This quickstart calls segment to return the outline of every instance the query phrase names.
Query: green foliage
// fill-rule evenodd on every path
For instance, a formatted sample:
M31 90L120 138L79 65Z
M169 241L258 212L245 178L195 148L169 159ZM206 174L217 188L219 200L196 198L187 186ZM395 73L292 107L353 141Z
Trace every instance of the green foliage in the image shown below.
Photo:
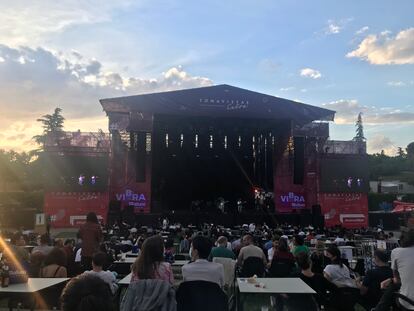
M56 143L58 143L60 139L63 135L64 137L63 126L65 118L61 115L62 109L60 108L55 108L53 114L47 114L42 116L41 118L37 119L37 121L42 123L43 132L41 135L37 135L32 138L39 144L43 149L46 142L48 135L52 134L54 138Z
M414 143L412 143L407 146L407 153L406 155L402 147L399 148L396 156L387 156L383 152L374 154L369 156L369 160L370 180L377 180L385 178L398 180L407 182L412 185L414 185L414 155L410 157L410 148L414 148Z
M369 193L368 196L368 202L369 210L372 211L376 211L381 210L381 205L384 205L384 203L392 204L393 201L396 200L397 195L395 194L372 193Z
M366 139L364 136L363 127L362 114L361 111L358 115L358 116L357 120L355 124L356 130L356 134L354 138L353 139L354 141L358 141L362 142L366 140Z
M408 157L412 159L414 158L414 142L412 142L409 144L408 145L406 149Z
M40 212L42 210L44 199L44 195L43 191L31 191L29 192L0 192L0 199L1 205L0 203L1 208L11 209L12 208L16 208L35 209Z

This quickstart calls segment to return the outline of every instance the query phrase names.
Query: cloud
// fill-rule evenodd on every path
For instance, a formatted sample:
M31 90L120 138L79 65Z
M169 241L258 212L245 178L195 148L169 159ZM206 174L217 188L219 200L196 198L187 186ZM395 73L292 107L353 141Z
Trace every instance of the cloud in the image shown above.
M414 123L414 112L406 111L401 111L401 110L389 107L385 107L379 108L379 107L363 105L354 99L349 100L341 99L342 100L333 101L329 103L322 104L322 107L336 111L335 123L340 124L354 124L356 120L358 113L363 112L363 120L364 124L376 125L379 124L400 124L405 123L410 124Z
M180 67L174 67L170 68L156 77L149 79L125 76L119 73L107 71L97 59L87 59L78 53L67 55L42 48L33 49L28 47L14 48L0 44L0 55L4 60L0 65L0 131L7 137L16 135L23 131L28 133L26 139L40 132L39 124L35 120L44 114L49 113L56 107L61 107L66 118L66 128L72 130L80 129L88 131L107 128L107 120L98 101L101 98L180 89L212 85L212 81L204 77L193 76ZM0 142L0 148L12 145L3 138ZM15 145L22 144L23 140L16 140Z
M367 141L367 148L369 153L378 153L382 151L382 150L388 155L395 155L398 149L395 145L395 144L390 138L385 136L381 134L377 134L372 137L370 137Z
M78 25L102 23L110 21L116 9L127 8L134 4L132 0L122 0L113 2L109 1L89 0L78 1L75 3L69 0L45 0L41 1L4 1L0 2L0 20L2 21L0 25L0 42L13 46L26 45L36 45L52 34L57 34L62 32L70 27Z
M284 87L279 89L279 91L286 92L286 91L290 91L295 89L295 87L291 86L289 87Z
M405 82L401 81L390 81L386 83L388 84L386 85L391 86L398 87L402 87L408 85Z
M363 40L356 49L346 54L346 57L351 58L355 57L366 61L375 65L385 65L396 64L400 65L405 64L414 64L414 28L409 28L399 32L394 38L389 31L385 31L377 35L369 35L365 38Z
M361 28L355 32L356 35L360 35L364 33L369 30L369 27L367 26L365 26Z
M323 33L326 35L329 35L338 34L345 28L347 24L353 20L353 18L344 18L346 19L336 20L338 21L331 19L327 21L327 26L323 29Z
M304 68L300 70L300 76L314 79L318 79L322 77L322 74L317 70L309 68Z

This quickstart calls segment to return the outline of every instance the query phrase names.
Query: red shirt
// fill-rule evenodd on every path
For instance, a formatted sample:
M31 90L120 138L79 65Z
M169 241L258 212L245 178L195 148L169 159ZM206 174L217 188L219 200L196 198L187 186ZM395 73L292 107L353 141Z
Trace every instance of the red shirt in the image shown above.
M90 222L87 222L83 225L82 225L79 231L79 236L82 240L82 250L81 254L85 257L92 257L94 253L98 251L100 242L102 238L102 232L99 224L94 223Z

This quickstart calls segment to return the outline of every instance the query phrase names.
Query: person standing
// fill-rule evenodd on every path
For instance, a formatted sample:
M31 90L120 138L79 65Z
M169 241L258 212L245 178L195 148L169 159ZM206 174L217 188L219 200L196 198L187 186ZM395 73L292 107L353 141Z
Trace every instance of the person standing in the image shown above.
M96 214L92 212L87 214L86 224L82 225L79 231L79 237L82 241L81 264L83 270L92 270L92 258L95 252L98 252L100 243L102 239L102 233L101 228L99 224L98 219Z

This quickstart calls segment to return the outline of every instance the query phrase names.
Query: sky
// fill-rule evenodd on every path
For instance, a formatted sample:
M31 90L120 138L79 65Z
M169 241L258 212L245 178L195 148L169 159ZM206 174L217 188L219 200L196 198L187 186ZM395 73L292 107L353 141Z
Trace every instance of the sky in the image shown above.
M200 1L194 0L134 0L102 1L90 0L68 1L63 0L21 1L0 0L0 112L0 149L28 150L36 148L31 136L41 133L40 123L35 120L60 106L65 118L65 130L96 131L100 129L107 131L108 122L98 100L104 98L220 84L224 83L337 111L335 120L330 127L330 139L349 140L355 136L355 122L359 112L363 113L365 135L369 153L384 151L392 156L398 147L406 147L414 138L414 1L359 0L339 1L313 0Z

